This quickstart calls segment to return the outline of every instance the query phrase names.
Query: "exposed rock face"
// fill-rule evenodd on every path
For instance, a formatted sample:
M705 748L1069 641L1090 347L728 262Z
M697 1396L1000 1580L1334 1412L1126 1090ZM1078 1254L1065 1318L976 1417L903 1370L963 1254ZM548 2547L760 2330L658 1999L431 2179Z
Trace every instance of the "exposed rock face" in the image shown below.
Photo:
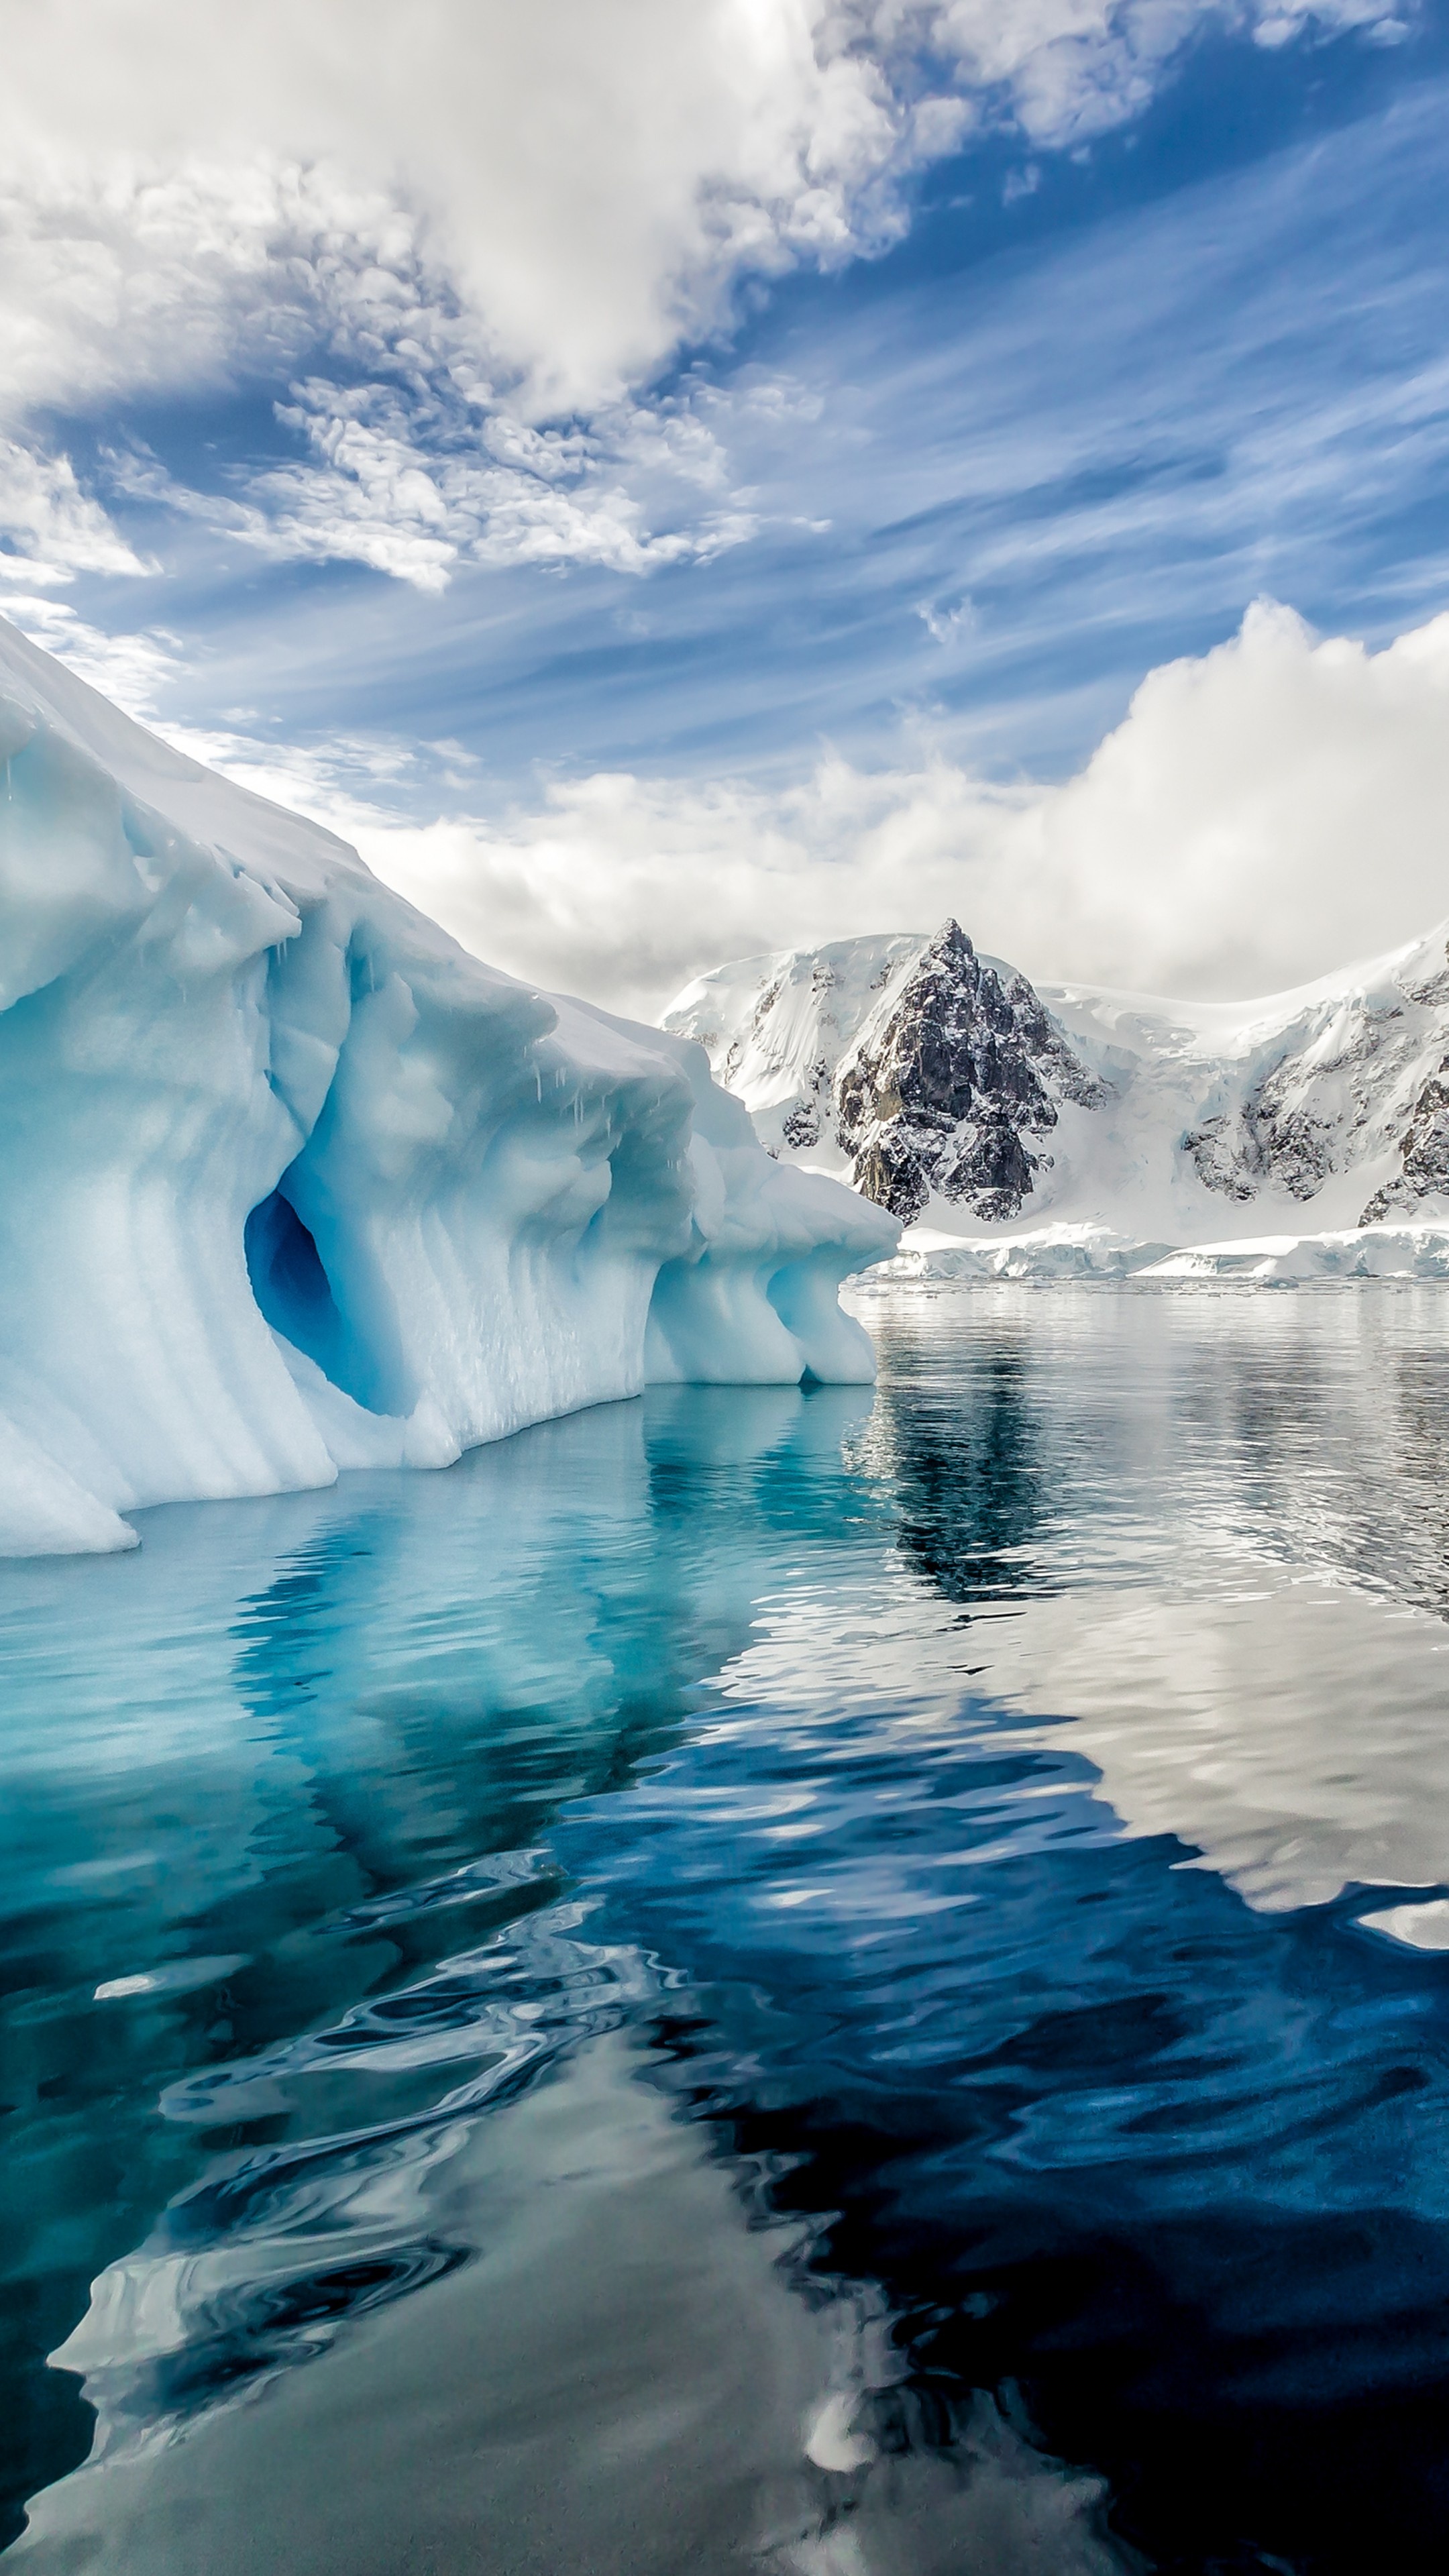
M1382 1221L1393 1210L1411 1208L1427 1196L1449 1192L1449 1056L1445 1057L1437 1071L1424 1082L1415 1102L1410 1124L1402 1139L1402 1167L1399 1176L1376 1193L1362 1212L1361 1226Z
M1334 1127L1301 1105L1290 1105L1284 1096L1295 1065L1290 1062L1245 1102L1234 1118L1225 1114L1209 1117L1182 1141L1205 1185L1240 1203L1253 1199L1265 1185L1283 1189L1304 1202L1316 1195L1333 1168Z
M805 1091L784 1117L782 1124L783 1141L794 1150L807 1150L819 1143L823 1126L829 1123L832 1109L830 1065L824 1056L817 1056L807 1069Z
M852 1156L855 1186L907 1223L919 1215L935 1191L989 1221L1015 1216L1031 1192L1039 1161L1024 1141L1051 1133L1062 1099L1098 1107L1107 1094L1072 1051L1023 976L1002 977L978 958L969 938L950 920L920 955L904 984L867 1024L836 1073L835 1110L840 1145Z
M1401 1169L1372 1196L1359 1221L1367 1225L1449 1187L1449 1059L1442 1058L1445 1002L1449 1000L1449 980L1443 972L1419 985L1405 982L1317 1007L1288 1032L1277 1059L1220 1108L1215 1101L1181 1141L1204 1185L1241 1204L1271 1190L1305 1202L1316 1197L1330 1179L1389 1151L1401 1157ZM1424 1068L1425 1043L1436 1038L1431 1071Z

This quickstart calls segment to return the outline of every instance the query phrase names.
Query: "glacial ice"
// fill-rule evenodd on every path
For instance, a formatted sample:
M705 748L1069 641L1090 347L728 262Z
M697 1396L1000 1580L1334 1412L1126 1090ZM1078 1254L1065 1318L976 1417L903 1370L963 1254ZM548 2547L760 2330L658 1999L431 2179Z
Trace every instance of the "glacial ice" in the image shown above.
M912 1285L940 1286L993 1280L1044 1284L1135 1279L1157 1282L1228 1280L1260 1286L1358 1282L1368 1280L1416 1281L1449 1279L1449 1229L1442 1220L1418 1223L1377 1223L1353 1229L1239 1238L1177 1247L1097 1224L1058 1222L1027 1230L970 1236L947 1235L921 1224L906 1229L897 1258L873 1270L865 1286L874 1293Z
M649 1380L865 1382L873 1372L869 1337L838 1305L840 1279L894 1251L895 1223L827 1178L787 1168L762 1151L745 1108L715 1087L700 1047L530 989L473 958L371 876L347 844L173 751L0 621L0 1553L120 1548L136 1542L123 1514L145 1504L316 1487L354 1466L435 1466L537 1419L639 1392Z

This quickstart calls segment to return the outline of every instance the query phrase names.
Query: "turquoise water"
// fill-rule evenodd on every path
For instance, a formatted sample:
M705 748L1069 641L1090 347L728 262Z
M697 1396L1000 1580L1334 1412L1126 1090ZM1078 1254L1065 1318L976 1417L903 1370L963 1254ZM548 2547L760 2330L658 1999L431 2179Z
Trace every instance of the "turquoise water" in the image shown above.
M522 1434L439 1475L349 1476L328 1494L147 1512L133 1557L0 1567L0 2159L4 2541L37 2570L650 2569L1362 2569L1362 2498L1385 2564L1424 2564L1449 2542L1449 1671L1448 1305L1436 1289L1275 1296L1004 1290L873 1301L878 1390L666 1391Z

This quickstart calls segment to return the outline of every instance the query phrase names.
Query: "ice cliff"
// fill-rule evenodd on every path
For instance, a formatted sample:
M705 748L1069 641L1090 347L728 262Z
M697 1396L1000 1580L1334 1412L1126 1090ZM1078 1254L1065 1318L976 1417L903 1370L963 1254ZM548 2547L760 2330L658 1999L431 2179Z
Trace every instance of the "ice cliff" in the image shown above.
M872 1374L869 1339L836 1301L840 1278L892 1252L896 1225L834 1182L772 1161L696 1045L530 989L477 961L375 880L345 843L179 755L0 621L0 1553L132 1545L123 1513L147 1503L316 1487L351 1465L445 1465L467 1446L661 1380L859 1382Z
M1240 1005L1183 1003L1080 986L1033 986L1012 966L981 956L953 921L937 933L853 940L729 964L696 981L666 1015L665 1027L697 1038L781 1159L836 1173L907 1221L904 1260L918 1275L979 1276L1227 1275L1265 1279L1443 1273L1449 1221L1449 968L1445 926L1402 950L1290 993Z

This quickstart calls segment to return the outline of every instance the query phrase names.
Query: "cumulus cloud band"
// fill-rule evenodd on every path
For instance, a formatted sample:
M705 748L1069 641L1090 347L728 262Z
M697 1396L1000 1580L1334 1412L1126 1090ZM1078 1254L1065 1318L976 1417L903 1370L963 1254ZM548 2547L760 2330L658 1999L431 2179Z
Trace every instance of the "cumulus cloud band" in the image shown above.
M1446 910L1445 817L1449 812L1449 613L1374 652L1346 638L1317 639L1293 612L1267 600L1216 650L1150 672L1121 723L1066 784L994 785L947 760L869 773L833 756L787 789L604 773L551 785L537 805L491 819L463 813L419 825L402 823L379 802L389 754L377 746L335 746L331 756L278 753L234 735L178 735L183 747L352 838L375 871L482 955L528 979L651 1017L695 974L726 959L857 934L929 927L953 913L979 943L1039 978L1228 1000L1282 989L1417 936ZM127 678L106 638L87 643L60 606L33 603L32 630L113 689ZM154 648L130 672L138 712L156 679ZM408 756L394 750L392 784Z

